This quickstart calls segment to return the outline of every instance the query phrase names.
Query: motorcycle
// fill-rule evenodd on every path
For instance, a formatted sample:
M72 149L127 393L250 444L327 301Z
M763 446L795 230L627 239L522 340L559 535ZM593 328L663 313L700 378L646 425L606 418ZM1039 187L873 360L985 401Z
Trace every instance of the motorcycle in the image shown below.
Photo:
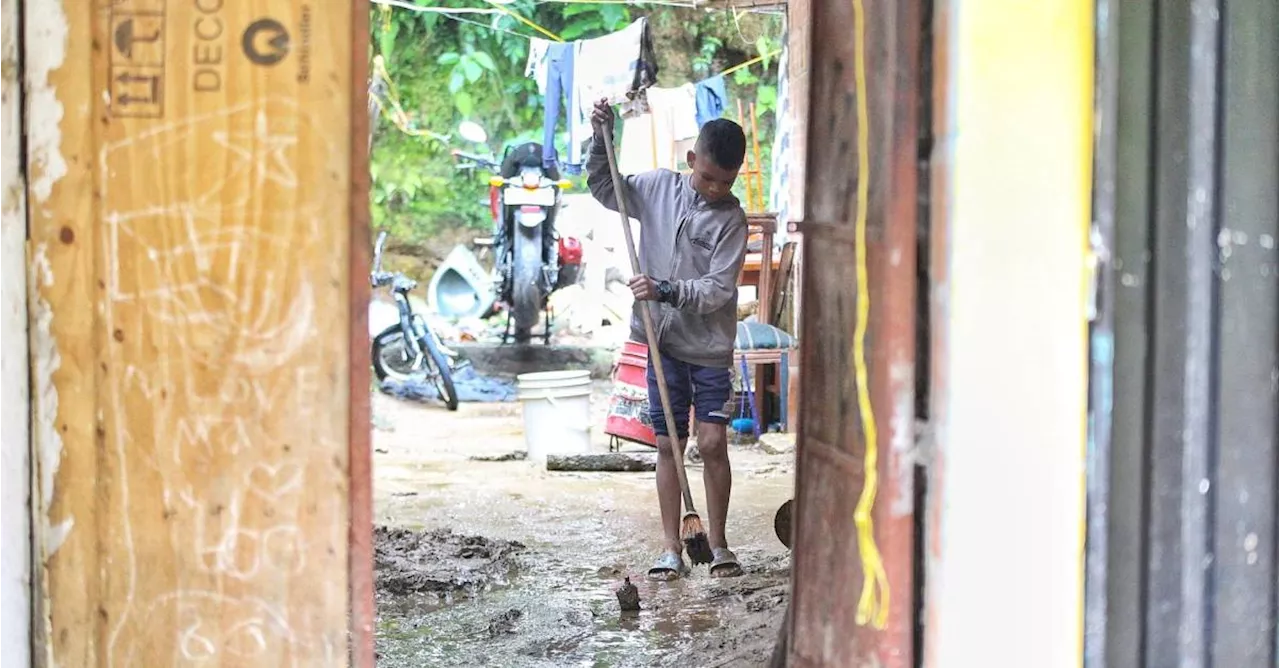
M514 338L517 343L527 343L540 316L544 321L543 342L549 344L554 316L547 301L552 292L577 281L581 271L582 247L577 239L557 235L555 224L562 193L571 183L542 166L542 146L534 141L506 148L501 162L455 149L451 153L463 169L485 168L494 173L489 179L491 213L494 220L492 244L494 263L493 282L496 300L507 306L508 319L502 343ZM465 139L481 145L488 139L484 130L474 123L465 123L458 129Z
M371 350L372 366L379 383L389 379L401 382L424 380L432 383L449 411L457 411L458 399L452 376L454 352L445 347L422 314L415 313L408 299L409 293L417 286L417 282L403 274L381 271L382 256L387 234L384 230L379 234L375 246L373 269L370 276L372 288L390 287L399 313L399 322L388 327L373 338Z

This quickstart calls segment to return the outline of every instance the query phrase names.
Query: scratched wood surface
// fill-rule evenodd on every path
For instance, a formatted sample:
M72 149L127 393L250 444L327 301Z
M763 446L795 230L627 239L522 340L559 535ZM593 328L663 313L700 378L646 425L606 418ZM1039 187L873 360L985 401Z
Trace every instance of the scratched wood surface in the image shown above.
M91 3L33 0L25 3L28 49L32 295L38 546L47 657L60 666L224 665L303 666L347 663L348 557L348 379L350 319L352 4L290 0L96 0Z

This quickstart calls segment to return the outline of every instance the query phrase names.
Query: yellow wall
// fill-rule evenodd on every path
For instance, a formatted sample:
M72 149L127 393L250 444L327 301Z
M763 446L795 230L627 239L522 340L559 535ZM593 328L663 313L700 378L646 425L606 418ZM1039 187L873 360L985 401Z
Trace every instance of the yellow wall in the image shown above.
M1086 244L1090 216L1093 31L1091 3L1086 0L985 0L949 3L941 8L949 17L938 42L949 76L937 151L944 186L941 203L950 219L943 259L948 277L935 296L941 318L936 324L946 347L936 371L950 390L934 400L939 416L939 466L931 504L935 535L930 537L928 666L1076 667L1081 664L1086 393Z

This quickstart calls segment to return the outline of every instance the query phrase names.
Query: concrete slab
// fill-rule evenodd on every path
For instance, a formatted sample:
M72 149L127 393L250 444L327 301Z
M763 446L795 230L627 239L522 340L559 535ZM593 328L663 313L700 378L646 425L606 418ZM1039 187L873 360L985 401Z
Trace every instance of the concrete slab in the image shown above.
M601 346L577 346L534 343L526 345L508 344L475 343L458 345L453 348L465 359L471 362L477 371L483 374L513 377L519 374L555 370L589 370L593 379L606 379L610 377L617 353L616 348Z

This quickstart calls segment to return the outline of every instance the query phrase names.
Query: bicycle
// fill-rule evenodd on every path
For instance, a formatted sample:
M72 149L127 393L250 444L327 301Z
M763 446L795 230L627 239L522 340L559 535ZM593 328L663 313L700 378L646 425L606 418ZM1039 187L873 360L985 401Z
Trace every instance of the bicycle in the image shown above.
M389 379L403 383L424 380L433 384L449 411L457 411L458 397L452 376L454 353L444 346L423 315L414 312L407 295L417 286L417 282L403 274L381 271L382 256L387 234L384 230L379 235L375 244L374 265L370 277L372 288L390 287L399 312L399 322L387 328L373 338L371 349L373 370L380 383Z

